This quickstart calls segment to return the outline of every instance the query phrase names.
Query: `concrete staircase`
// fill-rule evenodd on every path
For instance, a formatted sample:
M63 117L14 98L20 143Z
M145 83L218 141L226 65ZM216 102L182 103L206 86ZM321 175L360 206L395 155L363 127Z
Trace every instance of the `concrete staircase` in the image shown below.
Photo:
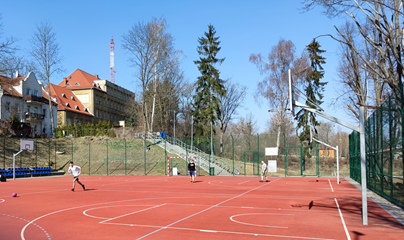
M166 151L175 154L179 156L189 156L196 157L197 163L201 168L209 173L209 166L214 168L214 175L227 176L233 175L233 166L228 159L223 159L219 157L209 155L197 148L190 146L175 138L168 137L165 139L160 138L157 134L152 134L148 133L145 139L153 144L161 147L166 149ZM234 168L234 175L240 175L240 169Z

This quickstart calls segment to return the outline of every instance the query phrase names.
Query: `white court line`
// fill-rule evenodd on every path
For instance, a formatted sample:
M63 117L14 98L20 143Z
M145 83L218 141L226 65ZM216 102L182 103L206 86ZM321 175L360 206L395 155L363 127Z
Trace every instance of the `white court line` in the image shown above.
M158 205L148 208L133 212L119 216L112 218L99 222L99 223L103 223L113 220L123 217L134 214L148 210L162 206L166 205L166 203Z
M332 185L329 179L328 179L332 192L334 192Z
M146 182L154 180L160 180L160 178L156 178L154 179L149 179L137 181L129 181L114 183L99 185L102 186L114 185L119 184L129 183L142 182Z
M252 180L250 180L243 182L237 184L242 184L250 181Z
M231 198L221 202L215 205L198 212L189 216L172 223L162 228L156 230L137 239L142 239L150 235L162 230L175 224L185 220L192 217L209 210L222 204L227 202L244 195L250 192L267 185L271 183L273 183L281 179L282 178L279 178L274 181L266 183L268 184L261 185L255 188L249 190L243 193Z
M192 228L169 227L157 226L150 225L130 224L110 223L106 223L109 224L118 225L122 225L138 227L162 228L165 229L181 230L194 231L212 233L234 234L242 235L259 236L269 237L286 238L302 239L319 240L335 240L337 239L319 238L312 237L294 236L282 235L262 234L243 232L223 231L219 230L198 229Z
M344 218L343 217L338 203L336 198L334 198L339 212L343 226L347 237L347 240L351 240L348 230L345 224Z
M239 214L231 216L230 219L232 221L241 224L255 226L263 227L278 228L287 228L289 227L280 226L276 226L262 225L249 223L238 221L233 219L233 217L249 215L281 215L292 216L295 214L290 214L272 213L249 213L245 214Z
M158 198L148 198L136 199L132 199L116 201L107 202L91 204L74 207L63 209L48 213L36 218L35 219L31 221L22 228L20 235L22 240L25 240L25 231L28 226L32 224L36 225L35 224L34 222L38 221L38 220L48 216L51 215L62 212L72 210L81 208L94 206L108 204L118 203L134 201L154 200L161 199L183 199L187 198L189 199L191 197L162 197Z
M107 206L94 208L88 209L84 211L83 212L84 215L89 217L103 219L110 219L105 217L100 217L87 214L87 211L89 211L97 209L107 208L120 207L137 206L157 206L155 205L117 205L113 206Z
M0 203L2 203L6 201L4 199L0 199Z

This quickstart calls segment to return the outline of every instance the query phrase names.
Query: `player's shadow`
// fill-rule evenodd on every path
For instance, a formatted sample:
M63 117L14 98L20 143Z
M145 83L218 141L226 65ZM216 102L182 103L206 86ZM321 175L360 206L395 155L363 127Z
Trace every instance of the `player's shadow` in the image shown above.
M95 191L99 189L87 189L87 187L85 191Z
M199 181L195 180L194 183L199 183L204 181Z
M360 240L361 238L359 237L366 235L364 234L356 231L352 231L352 232L354 235L354 240Z

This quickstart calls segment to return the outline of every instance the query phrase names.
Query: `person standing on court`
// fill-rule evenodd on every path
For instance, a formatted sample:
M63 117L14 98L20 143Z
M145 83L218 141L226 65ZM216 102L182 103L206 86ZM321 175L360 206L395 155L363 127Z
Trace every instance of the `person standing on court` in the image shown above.
M263 182L264 175L265 177L266 182L270 182L267 180L267 166L263 160L262 162L262 167L261 178L260 182Z
M193 183L195 182L194 177L195 179L195 173L196 167L193 159L188 165L189 175L190 173L191 182Z
M81 173L81 169L80 167L76 165L71 161L69 165L70 165L68 171L70 174L71 172L74 178L73 181L73 188L70 190L74 191L75 187L76 180L81 186L85 192L85 185L80 182L78 177L79 177Z

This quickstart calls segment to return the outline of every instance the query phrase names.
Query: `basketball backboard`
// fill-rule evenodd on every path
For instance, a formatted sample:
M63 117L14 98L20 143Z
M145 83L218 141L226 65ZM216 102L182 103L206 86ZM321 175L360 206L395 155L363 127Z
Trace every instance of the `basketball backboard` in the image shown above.
M289 104L290 110L293 116L295 116L295 97L294 88L293 84L292 77L291 69L288 70L289 80Z
M21 139L20 142L20 150L26 150L33 151L34 149L34 141L32 140L27 140Z
M271 147L269 148L265 148L265 156L277 156L278 154L278 148L276 147Z

